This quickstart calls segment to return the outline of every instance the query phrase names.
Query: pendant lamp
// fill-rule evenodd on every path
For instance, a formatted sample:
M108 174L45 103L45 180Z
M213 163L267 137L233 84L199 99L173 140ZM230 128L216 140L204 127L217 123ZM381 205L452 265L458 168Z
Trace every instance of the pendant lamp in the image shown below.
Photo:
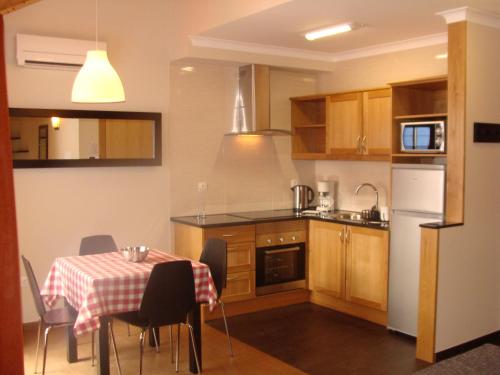
M87 51L86 59L83 66L78 73L73 84L72 93L72 102L81 103L108 103L121 102L125 101L125 96L123 86L119 76L108 60L106 50L97 50L97 37L98 33L97 24L97 0L96 1L96 49Z

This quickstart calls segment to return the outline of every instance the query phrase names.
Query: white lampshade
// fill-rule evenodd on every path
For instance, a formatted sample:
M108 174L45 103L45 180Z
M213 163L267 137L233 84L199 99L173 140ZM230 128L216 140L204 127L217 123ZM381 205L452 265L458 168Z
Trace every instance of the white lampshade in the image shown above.
M125 101L125 96L123 86L119 76L110 63L107 56L107 52L103 50L89 50L87 54L85 62L75 78L72 91L72 102L83 103L106 103L121 102Z

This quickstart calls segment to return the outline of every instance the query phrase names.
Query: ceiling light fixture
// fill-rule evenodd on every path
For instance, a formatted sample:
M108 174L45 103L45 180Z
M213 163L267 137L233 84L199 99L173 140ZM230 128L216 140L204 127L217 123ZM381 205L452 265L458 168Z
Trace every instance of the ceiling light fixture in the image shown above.
M348 32L354 29L354 25L351 23L344 23L342 24L336 25L312 31L305 34L305 38L310 41L342 33Z
M448 55L447 53L441 53L443 54L439 54L435 55L435 58L438 59L447 59Z
M72 95L72 102L81 103L108 103L121 102L125 101L125 96L123 86L119 76L108 60L106 50L97 50L98 24L98 8L96 0L95 7L95 14L96 18L95 22L96 32L96 49L87 51L86 61L78 73L73 84Z

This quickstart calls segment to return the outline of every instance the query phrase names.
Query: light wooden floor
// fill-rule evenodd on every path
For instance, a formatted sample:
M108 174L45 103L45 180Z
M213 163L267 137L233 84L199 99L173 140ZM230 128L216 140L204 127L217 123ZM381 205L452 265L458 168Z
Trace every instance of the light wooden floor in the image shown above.
M228 354L226 335L204 324L202 330L203 346L203 373L210 374L276 374L303 375L304 373L233 338L233 348L236 355L231 358ZM91 367L90 354L90 335L84 335L78 339L78 347L79 359L77 363L69 364L66 360L65 330L60 328L52 330L49 336L49 341L46 370L46 375L91 375L96 374L96 367ZM131 337L127 335L126 325L115 321L115 332L123 375L133 375L139 373L139 358L138 331L131 326ZM167 374L175 374L175 365L170 363L170 349L168 343L168 328L161 328L162 342L160 353L156 353L154 349L148 346L145 351L143 375ZM34 370L36 342L36 327L30 325L24 332L24 356L25 374L33 374ZM181 332L180 374L188 374L188 346L187 331L183 328ZM118 374L113 353L111 348L110 362L111 366L111 374ZM41 347L37 371L41 372L42 356L43 352Z

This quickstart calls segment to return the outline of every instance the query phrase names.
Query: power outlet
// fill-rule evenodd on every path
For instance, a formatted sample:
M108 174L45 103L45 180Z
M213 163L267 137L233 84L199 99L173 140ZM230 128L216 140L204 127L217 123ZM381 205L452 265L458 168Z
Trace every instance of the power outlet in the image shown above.
M198 182L197 189L198 187L198 192L203 193L201 192L206 192L208 188L207 182L203 182L205 181L201 182Z

